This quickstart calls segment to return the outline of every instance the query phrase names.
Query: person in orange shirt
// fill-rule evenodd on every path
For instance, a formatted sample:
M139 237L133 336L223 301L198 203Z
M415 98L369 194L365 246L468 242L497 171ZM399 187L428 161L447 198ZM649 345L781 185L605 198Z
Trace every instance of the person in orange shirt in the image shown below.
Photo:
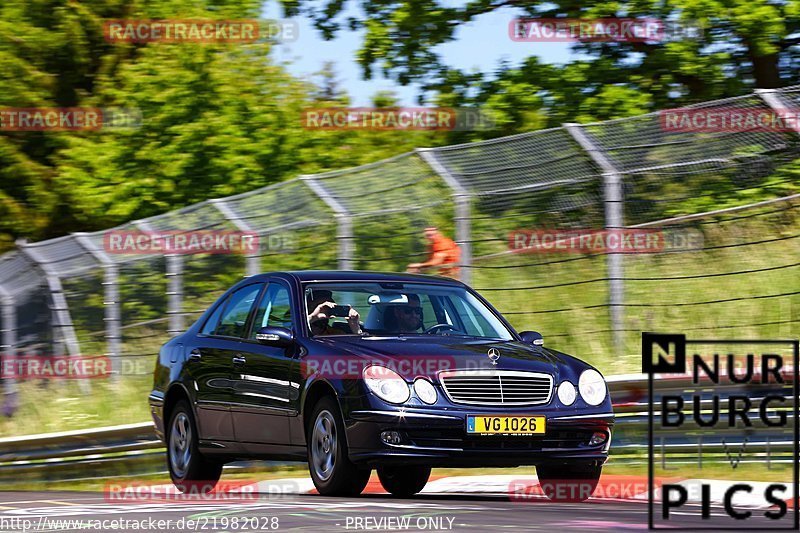
M460 275L460 269L458 265L460 258L460 249L454 241L441 234L436 227L429 227L425 229L425 236L429 243L429 259L422 263L412 263L408 265L407 271L413 273L418 273L427 268L438 267L438 274L458 279Z

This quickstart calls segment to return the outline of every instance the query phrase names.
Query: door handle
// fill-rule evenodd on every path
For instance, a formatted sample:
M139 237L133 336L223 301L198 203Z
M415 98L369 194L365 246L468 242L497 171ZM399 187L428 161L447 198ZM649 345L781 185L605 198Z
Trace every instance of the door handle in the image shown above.
M194 349L190 352L189 357L189 361L198 361L202 358L202 354L198 349Z
M246 363L246 359L243 355L239 354L238 354L232 358L232 362L235 364L244 364Z

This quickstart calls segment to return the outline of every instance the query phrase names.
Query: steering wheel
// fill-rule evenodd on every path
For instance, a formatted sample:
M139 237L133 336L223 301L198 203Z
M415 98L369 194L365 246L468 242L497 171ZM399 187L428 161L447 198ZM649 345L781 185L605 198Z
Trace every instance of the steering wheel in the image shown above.
M440 323L441 324L436 324L424 330L423 334L432 334L437 332L441 330L448 330L457 331L457 328L456 328L450 324Z

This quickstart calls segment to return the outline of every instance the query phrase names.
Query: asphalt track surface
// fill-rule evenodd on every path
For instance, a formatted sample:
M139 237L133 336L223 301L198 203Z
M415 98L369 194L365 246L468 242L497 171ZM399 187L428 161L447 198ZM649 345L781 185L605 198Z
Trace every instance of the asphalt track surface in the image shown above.
M205 531L209 532L270 531L313 531L318 533L344 531L583 531L648 530L648 507L646 503L615 501L590 501L582 503L556 504L541 498L520 502L501 495L427 494L408 499L400 499L384 494L366 494L356 498L334 498L315 495L260 496L254 501L202 503L170 502L148 503L113 503L106 501L102 493L76 492L0 492L0 531ZM687 506L675 514L667 527L690 530L710 526L709 522L701 520L698 506ZM724 520L724 510L713 507L711 520ZM137 525L120 521L139 521Z

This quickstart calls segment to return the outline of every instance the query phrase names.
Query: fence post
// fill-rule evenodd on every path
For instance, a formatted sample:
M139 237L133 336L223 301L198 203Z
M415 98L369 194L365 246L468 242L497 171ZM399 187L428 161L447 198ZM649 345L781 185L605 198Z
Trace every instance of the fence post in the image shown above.
M167 254L165 257L165 275L167 279L167 288L166 292L167 300L167 314L169 318L168 327L168 332L172 337L184 332L183 295L182 277L183 271L183 256L175 254ZM156 232L148 222L139 220L133 223L144 232L152 233Z
M247 233L256 233L251 226L234 211L229 204L226 203L224 199L212 199L209 203L221 212L226 219L236 226L239 231ZM245 278L259 274L261 269L261 257L260 252L262 247L259 241L259 249L257 253L248 253L245 257L246 264L245 267Z
M600 147L595 144L583 130L579 124L569 123L563 125L570 134L602 171L604 200L605 229L620 229L624 228L622 178L619 172L606 156ZM625 350L623 330L624 324L624 280L623 257L622 253L610 253L606 255L609 284L609 305L614 347L618 355L623 355Z
M462 268L461 281L467 284L471 284L472 278L471 214L471 194L457 179L438 159L433 149L418 148L415 151L450 188L453 192L454 207L455 239L460 248L461 258L460 264Z
M117 379L121 372L121 320L119 290L119 269L115 262L84 233L74 233L73 235L77 242L92 255L101 264L104 271L104 279L102 283L104 290L104 310L106 349L106 355L111 359L112 373L112 379Z
M48 264L23 240L18 240L16 243L19 250L29 259L44 272L46 281L50 294L52 305L51 309L54 334L53 343L55 347L60 343L65 347L68 356L81 356L81 349L76 335L69 308L60 278L56 271ZM90 393L90 388L87 380L81 378L78 382L80 388L83 393ZM55 353L52 355L61 355Z
M334 211L337 224L338 258L338 268L341 270L353 270L353 259L356 253L353 233L352 216L348 209L344 206L316 179L312 176L301 176L300 179L304 181L315 194L329 207Z
M787 124L797 133L800 133L800 126L794 116L786 117L787 113L791 113L792 105L786 103L778 89L755 89L755 94L761 98L772 110L782 118L786 120Z
M183 258L179 255L171 254L166 256L166 274L168 286L166 294L168 298L168 306L167 313L169 317L168 332L169 336L175 336L183 332L184 328L183 311L182 307L183 301L183 287L182 283L183 265Z
M0 286L0 315L2 318L2 331L0 353L10 355L14 355L17 342L16 336L17 328L17 314L14 299L4 287Z
M16 244L21 253L22 253L44 272L46 281L51 295L53 322L54 327L59 339L63 344L69 355L74 356L80 355L81 351L61 282L60 278L50 265L43 261L41 257L23 240L18 240Z

